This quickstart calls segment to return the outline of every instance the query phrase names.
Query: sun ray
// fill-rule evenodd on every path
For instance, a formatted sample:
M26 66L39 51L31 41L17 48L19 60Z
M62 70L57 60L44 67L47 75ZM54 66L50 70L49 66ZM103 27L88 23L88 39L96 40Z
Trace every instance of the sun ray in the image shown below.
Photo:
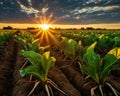
M49 36L48 36L47 32L45 32L46 42L48 44L50 44Z
M42 33L43 32L39 30L36 34L35 36L36 38L39 37Z
M51 19L50 15L46 20L46 23L49 23Z
M47 16L48 15L44 14L40 16L39 17L37 21L36 21L38 25L39 29L39 31L35 36L38 38L40 38L40 45L44 45L47 44L45 45L52 44L51 42L53 42L58 45L60 44L59 40L56 40L58 39L54 36L57 34L58 34L60 33L55 30L50 28L51 26L52 28L52 24L53 24L57 21L59 20L54 20L56 19L52 20L53 14L53 12L51 15L47 17Z
M50 25L48 24L41 24L40 27L41 28L44 30L48 30L50 27Z
M61 43L54 37L54 35L50 32L48 32L48 34L54 42L58 45Z
M60 34L60 32L52 29L49 29L49 33L50 32L54 34Z
M44 37L45 33L43 31L40 37L40 44L41 46L44 40Z

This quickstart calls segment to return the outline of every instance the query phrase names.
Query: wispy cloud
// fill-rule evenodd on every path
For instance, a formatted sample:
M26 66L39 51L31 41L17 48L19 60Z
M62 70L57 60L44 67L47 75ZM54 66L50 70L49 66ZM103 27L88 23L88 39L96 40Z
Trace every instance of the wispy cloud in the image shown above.
M41 11L42 14L44 14L50 9L47 7L43 7Z
M17 0L18 3L21 9L20 11L26 13L28 15L34 14L35 18L39 18L40 13L41 14L44 15L46 12L47 14L47 12L49 9L48 5L46 5L41 9L39 10L32 7L32 0L27 0L29 4L29 6L28 7L23 4L19 1Z
M27 0L30 6L32 6L32 0Z
M110 23L116 22L120 22L120 4L120 0L0 0L0 22L5 21L5 23L7 19L6 19L7 17L9 21L16 22L20 22L24 21L28 22L33 22L31 19L31 21L28 19L34 18L35 20L39 20L40 16L41 18L45 16L47 17L45 18L50 18L53 20L59 19L59 22L62 23L70 23L74 24L89 23L99 23L104 22L102 23L107 23L112 22ZM12 20L11 17L14 17ZM30 17L32 18L28 18L28 16Z
M115 9L120 8L120 6L106 6L104 7L96 6L94 7L88 7L80 9L79 7L74 10L69 13L71 13L75 15L85 13L91 13L101 11L109 11Z
M30 6L31 7L27 7L21 3L19 3L21 2L17 0L18 4L20 5L21 11L22 12L27 13L27 15L34 14L40 13L38 12L40 11L36 9ZM31 0L29 0L29 1L30 1Z
M95 0L90 0L86 1L86 4L95 3L97 1Z
M0 2L0 5L4 4L2 3L4 2Z

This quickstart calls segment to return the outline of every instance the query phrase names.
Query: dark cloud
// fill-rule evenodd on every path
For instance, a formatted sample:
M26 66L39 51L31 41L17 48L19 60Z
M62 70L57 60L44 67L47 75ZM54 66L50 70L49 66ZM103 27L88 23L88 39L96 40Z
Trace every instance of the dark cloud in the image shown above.
M22 23L35 23L34 20L37 19L35 20L39 19L40 16L44 16L45 14L49 17L51 17L54 21L55 19L60 20L56 23L69 24L79 24L98 23L111 23L120 22L120 18L119 20L120 14L120 0L0 0L0 23L4 22L8 22L15 23L13 22Z

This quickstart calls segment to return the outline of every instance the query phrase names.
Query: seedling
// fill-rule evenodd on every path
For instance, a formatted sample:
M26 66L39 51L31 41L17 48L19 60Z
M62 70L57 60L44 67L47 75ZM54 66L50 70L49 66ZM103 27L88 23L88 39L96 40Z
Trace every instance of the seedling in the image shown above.
M0 45L2 45L5 41L9 39L12 33L8 32L6 33L1 33L0 36Z
M48 73L49 69L53 67L55 63L56 59L54 57L50 57L50 53L49 51L42 54L42 55L33 51L27 51L22 54L22 55L28 59L29 62L30 60L31 64L31 65L21 70L20 69L20 74L22 77L28 74L31 74L38 77L39 78L39 82L36 82L35 85L31 91L28 95L29 96L30 96L35 89L41 80L42 85L43 83L45 87L45 89L46 91L48 96L52 96L51 95L53 96L53 94L52 90L50 86L52 86L64 94L66 94L61 90L60 90L56 84L46 76L48 76Z
M73 62L77 60L80 56L81 55L82 55L83 48L82 43L81 41L77 42L75 40L66 38L67 37L62 37L61 45L61 49L63 49L63 51L66 57L69 57L72 61Z
M15 41L22 45L23 49L23 50L28 51L33 51L38 52L39 50L39 42L38 44L39 40L40 39L36 39L33 37L34 36L28 33L23 33L25 32L21 33L23 32L20 33L16 35L15 36Z
M83 72L87 75L91 77L97 84L97 86L95 86L95 87L91 89L91 96L95 96L94 90L97 88L99 88L100 91L102 96L104 96L104 94L102 88L105 85L109 86L115 95L116 96L120 95L120 93L115 89L114 89L110 83L106 82L106 78L107 76L113 68L119 65L118 61L119 62L120 61L119 57L120 59L120 48L115 48L111 50L106 54L104 58L100 58L100 55L95 53L94 50L94 48L97 43L98 42L94 42L93 44L89 46L85 54L84 55L83 59L84 59L86 65L81 65L80 67Z

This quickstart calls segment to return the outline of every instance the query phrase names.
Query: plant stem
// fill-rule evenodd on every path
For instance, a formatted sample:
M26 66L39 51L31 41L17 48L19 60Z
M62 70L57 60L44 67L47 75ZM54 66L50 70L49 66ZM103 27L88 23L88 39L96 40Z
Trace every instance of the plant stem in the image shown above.
M95 92L94 94L95 88L96 90L98 86L96 86L92 88L91 91L91 96L95 96Z
M36 81L34 86L27 96L30 96L33 92L40 82L41 81L37 81L37 83Z
M120 95L120 94L117 90L113 88L111 84L106 82L105 84L108 85L115 95L116 96L119 96ZM118 94L119 94L119 95L118 95Z
M50 96L50 92L49 91L48 86L49 85L45 84L45 89L47 93L47 96Z
M102 85L100 85L99 88L101 95L104 96L102 89Z
M49 78L47 82L53 86L53 87L66 96L69 96L67 94L60 89L59 90L58 86L51 80Z

